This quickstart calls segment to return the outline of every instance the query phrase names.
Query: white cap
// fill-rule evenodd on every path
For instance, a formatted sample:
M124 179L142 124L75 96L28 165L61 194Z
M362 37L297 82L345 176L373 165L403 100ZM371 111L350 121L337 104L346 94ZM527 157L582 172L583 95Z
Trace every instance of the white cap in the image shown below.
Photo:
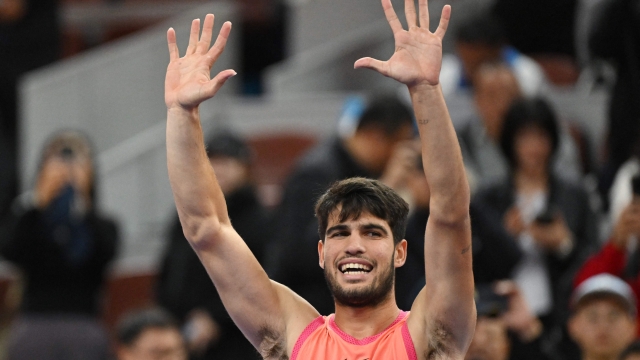
M571 301L572 308L575 308L578 304L586 298L599 295L610 295L621 300L621 303L625 305L631 315L635 317L637 313L636 306L636 298L630 286L624 281L618 277L606 273L593 276L584 281L574 290Z

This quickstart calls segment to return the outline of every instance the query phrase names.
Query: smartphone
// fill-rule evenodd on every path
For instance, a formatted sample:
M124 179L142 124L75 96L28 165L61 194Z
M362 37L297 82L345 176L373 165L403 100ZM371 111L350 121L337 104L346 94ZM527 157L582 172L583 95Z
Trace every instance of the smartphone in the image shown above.
M496 294L492 286L494 285L487 283L476 284L476 303L478 316L482 316L495 317L499 316L508 310L509 300L506 296Z
M632 185L632 189L634 196L640 196L640 174L634 176L631 181Z
M554 222L557 216L559 210L554 206L548 206L544 211L538 214L534 220L536 223L548 225Z

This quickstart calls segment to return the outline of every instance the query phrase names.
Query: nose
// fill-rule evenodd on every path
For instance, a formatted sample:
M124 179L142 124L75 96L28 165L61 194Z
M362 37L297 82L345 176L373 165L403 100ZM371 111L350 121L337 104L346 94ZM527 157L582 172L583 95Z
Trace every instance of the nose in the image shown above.
M359 233L353 233L349 238L345 252L350 255L358 255L364 253L366 250L364 246L364 240Z

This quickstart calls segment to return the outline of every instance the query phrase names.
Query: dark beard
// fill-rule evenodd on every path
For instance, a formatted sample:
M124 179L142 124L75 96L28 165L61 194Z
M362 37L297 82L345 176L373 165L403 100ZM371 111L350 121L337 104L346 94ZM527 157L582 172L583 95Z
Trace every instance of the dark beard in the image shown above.
M390 265L387 271L381 274L367 287L363 289L351 290L346 290L339 285L336 279L328 274L325 265L324 276L330 291L335 301L340 305L359 308L366 307L372 307L381 303L389 297L393 288L395 273L394 262L395 252Z

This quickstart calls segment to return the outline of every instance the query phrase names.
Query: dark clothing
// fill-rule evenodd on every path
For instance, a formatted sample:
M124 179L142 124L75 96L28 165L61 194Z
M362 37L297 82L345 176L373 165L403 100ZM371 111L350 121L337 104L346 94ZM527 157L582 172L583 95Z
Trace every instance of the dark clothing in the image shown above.
M205 359L246 359L259 358L257 352L240 331L230 318L211 280L197 256L184 236L180 223L177 218L170 231L168 244L162 263L157 286L158 303L184 322L191 311L198 309L204 310L220 325L221 337L207 352ZM265 241L269 239L271 227L267 213L258 200L252 187L244 187L226 197L228 213L233 226L259 261L265 256Z
M577 0L497 0L494 6L494 13L502 20L509 43L525 54L552 54L567 55L575 58L574 34Z
M600 11L592 29L590 33L589 46L593 56L611 61L617 69L616 83L613 87L609 107L609 130L607 139L608 155L600 177L600 190L605 200L618 168L631 156L634 145L640 141L640 104L638 100L640 96L640 0L608 0Z
M575 349L566 336L565 324L569 316L569 301L571 293L573 278L580 267L597 246L597 223L595 214L591 209L587 193L583 188L552 176L550 180L548 201L550 206L555 207L560 211L573 236L574 244L573 251L564 257L552 252L548 252L543 256L548 273L552 293L553 309L551 313L540 318L545 326L545 335L550 337L559 336L563 339L555 344L564 352L571 352ZM494 214L498 216L492 220L497 224L502 224L504 215L515 204L516 192L512 178L505 182L491 186L479 192L474 200L485 207L493 209Z
M25 0L25 13L22 18L12 22L0 22L0 131L3 143L0 147L0 192L0 220L3 212L3 198L13 199L17 195L18 181L17 172L18 117L18 84L20 77L27 72L50 63L58 59L60 51L60 35L57 11L57 0Z
M473 269L475 284L487 283L510 278L512 272L522 256L520 249L516 245L515 240L504 230L502 226L492 221L488 214L492 209L485 209L479 204L473 203L470 207L470 213L472 233ZM396 270L396 285L398 304L403 308L410 308L419 290L425 285L424 274L425 269L424 254L424 240L426 224L429 216L429 209L417 209L409 218L405 238L408 243L408 256L404 266ZM409 294L406 298L400 299L401 294ZM422 273L422 277L415 275Z
M318 223L314 215L315 202L334 182L351 177L364 177L375 178L376 176L363 168L352 158L338 138L331 138L310 150L297 164L286 184L283 200L279 208L277 228L278 255L268 271L273 279L284 284L310 303L320 314L329 314L334 312L334 303L326 283L323 272L319 265L317 248L320 237L318 233Z
M5 258L18 266L24 273L26 282L21 309L24 314L79 314L93 316L98 316L100 310L99 294L104 281L106 268L115 255L118 244L118 231L114 222L91 211L82 220L82 236L74 238L76 233L69 225L57 223L52 227L46 212L33 208L23 210L13 210L6 220L5 227L1 233L0 254ZM79 238L84 244L72 244ZM79 248L83 254L77 253Z
M55 315L30 315L18 317L12 325L7 345L6 359L12 360L110 360L110 346L106 331L100 322L95 318L72 315L59 316Z

